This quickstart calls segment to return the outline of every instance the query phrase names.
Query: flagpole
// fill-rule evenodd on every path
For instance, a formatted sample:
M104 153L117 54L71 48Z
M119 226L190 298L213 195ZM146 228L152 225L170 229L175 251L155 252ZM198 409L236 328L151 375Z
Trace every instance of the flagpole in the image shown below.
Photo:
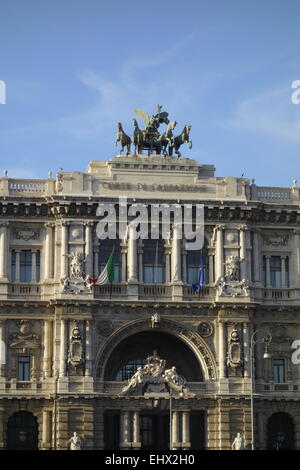
M200 268L203 269L203 263L202 248L200 251ZM200 298L200 292L201 290L199 285L198 296L199 300Z

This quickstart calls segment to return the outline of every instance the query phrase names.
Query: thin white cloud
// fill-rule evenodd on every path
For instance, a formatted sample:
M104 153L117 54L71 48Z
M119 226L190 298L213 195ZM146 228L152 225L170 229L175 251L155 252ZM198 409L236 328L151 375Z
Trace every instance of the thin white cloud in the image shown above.
M294 105L291 100L292 90L288 82L285 86L270 90L258 95L243 100L239 103L233 116L222 123L222 125L232 130L257 132L258 134L271 136L275 140L279 140L291 143L300 143L300 105Z

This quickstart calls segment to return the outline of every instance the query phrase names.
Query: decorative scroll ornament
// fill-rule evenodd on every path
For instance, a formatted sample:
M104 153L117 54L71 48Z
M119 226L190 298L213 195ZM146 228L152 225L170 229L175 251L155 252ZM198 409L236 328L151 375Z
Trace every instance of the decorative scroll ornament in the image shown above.
M227 365L233 368L236 368L242 365L242 357L241 344L238 332L236 328L234 328L231 333L230 336L228 348L227 363Z
M271 246L275 248L286 246L288 243L288 239L289 239L288 235L283 235L276 232L268 234L264 234L263 237L264 245L269 246Z
M110 336L114 329L114 327L113 323L109 320L105 320L100 322L98 326L98 332L101 336L106 337Z
M158 356L156 351L154 351L153 355L147 358L147 363L143 368L139 367L136 372L128 382L128 384L124 387L119 395L121 396L136 395L142 395L146 393L158 394L163 393L167 393L172 390L175 395L187 398L191 398L195 396L185 385L185 379L177 373L176 367L172 367L171 369L165 369L166 361L162 359Z
M32 239L33 240L37 240L40 236L40 231L38 230L31 230L27 228L19 228L21 229L16 229L15 234L15 238L21 240L28 241Z
M209 337L213 332L213 325L209 322L201 322L198 326L198 330L199 334L203 337Z
M68 364L76 368L80 366L84 363L84 356L82 339L78 324L78 322L76 322L71 334L70 339L70 344L68 356Z

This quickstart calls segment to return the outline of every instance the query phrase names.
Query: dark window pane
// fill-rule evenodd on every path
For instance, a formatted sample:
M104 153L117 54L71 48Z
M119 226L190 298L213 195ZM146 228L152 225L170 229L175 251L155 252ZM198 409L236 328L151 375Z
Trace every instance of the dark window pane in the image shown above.
M30 381L30 356L19 356L18 359L18 380L23 381Z
M273 375L273 381L276 383L281 383L285 382L285 363L284 359L279 358L279 359L274 358L272 361Z

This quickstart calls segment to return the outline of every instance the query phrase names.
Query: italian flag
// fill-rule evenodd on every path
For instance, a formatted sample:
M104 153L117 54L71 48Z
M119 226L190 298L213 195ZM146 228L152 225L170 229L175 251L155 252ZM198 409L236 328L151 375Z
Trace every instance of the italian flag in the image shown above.
M98 277L98 278L94 279L90 279L93 285L100 285L108 283L112 283L115 279L114 255L114 248L109 257L105 267Z

